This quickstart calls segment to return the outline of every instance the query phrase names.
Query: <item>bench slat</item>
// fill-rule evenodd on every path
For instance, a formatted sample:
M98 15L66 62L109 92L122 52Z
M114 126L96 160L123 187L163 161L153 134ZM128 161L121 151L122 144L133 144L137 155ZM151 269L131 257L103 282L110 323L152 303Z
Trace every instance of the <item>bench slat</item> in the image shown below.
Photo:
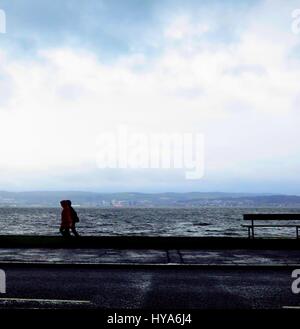
M296 213L283 213L285 214L279 213L281 214L278 213L274 214L244 214L243 217L244 220L255 220L253 221L262 220L300 220L300 214Z
M254 224L253 227L300 227L300 225L295 225L297 224L291 225L267 225L269 224L263 225L259 224L259 225ZM252 227L252 225L250 224L245 224L244 226L244 224L241 226L246 227Z

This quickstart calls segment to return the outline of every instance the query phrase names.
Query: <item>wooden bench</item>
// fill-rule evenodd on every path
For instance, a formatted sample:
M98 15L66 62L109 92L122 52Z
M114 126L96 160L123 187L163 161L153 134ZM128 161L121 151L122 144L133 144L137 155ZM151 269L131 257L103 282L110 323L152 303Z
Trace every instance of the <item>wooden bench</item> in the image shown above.
M244 224L241 226L246 227L247 227L248 231L248 238L252 238L253 239L255 238L254 229L256 227L295 227L296 229L296 237L298 240L299 236L300 218L300 214L293 213L291 214L286 213L282 214L277 213L275 214L244 214L243 217L244 220L250 221L250 223L248 224ZM254 223L257 221L263 222L280 221L299 221L299 224L295 223L296 224L277 224L279 223L271 224L258 224Z

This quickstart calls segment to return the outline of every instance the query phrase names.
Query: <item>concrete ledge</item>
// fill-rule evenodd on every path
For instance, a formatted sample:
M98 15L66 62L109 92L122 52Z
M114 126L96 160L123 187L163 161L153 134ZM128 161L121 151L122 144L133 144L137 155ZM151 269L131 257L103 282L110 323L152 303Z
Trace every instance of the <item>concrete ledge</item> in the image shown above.
M135 236L85 236L77 238L65 238L58 236L26 236L2 235L0 238L0 248L103 248L128 249L132 248L171 249L260 249L300 249L300 240L292 239L256 239L252 240L247 238L211 237L169 237Z
M219 263L199 264L189 264L167 263L169 264L161 263L154 264L152 263L63 263L21 262L0 262L0 268L4 269L7 268L56 268L54 269L61 268L68 269L66 268L106 269L104 268L111 269L150 269L180 269L184 270L185 269L189 270L196 269L222 269L231 268L250 270L248 269L262 270L267 268L270 269L290 269L300 268L300 264L231 264L225 263L223 264Z

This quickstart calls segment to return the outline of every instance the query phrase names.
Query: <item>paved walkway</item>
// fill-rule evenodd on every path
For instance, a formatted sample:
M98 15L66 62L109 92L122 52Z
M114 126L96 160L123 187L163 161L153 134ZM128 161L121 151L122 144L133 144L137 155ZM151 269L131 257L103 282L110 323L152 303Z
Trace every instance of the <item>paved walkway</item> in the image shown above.
M51 263L55 264L59 263L68 264L78 263L87 264L93 263L94 264L171 264L224 265L239 265L243 266L248 265L300 265L300 250L185 250L181 250L127 249L123 250L115 249L0 249L0 263L12 262L45 263Z
M288 267L279 267L275 269L268 267L254 268L246 267L190 268L172 268L167 265L164 269L153 266L146 269L137 267L123 268L64 268L64 266L57 268L46 268L34 266L16 266L3 266L7 277L7 293L0 298L0 308L43 309L47 308L64 309L91 308L112 310L119 309L143 310L148 309L159 312L168 313L167 309L180 310L198 310L275 309L279 310L285 307L299 307L300 302L299 295L292 293L291 286L294 280L291 276L293 270ZM246 314L236 323L240 326L251 318L251 314ZM170 325L165 328L185 328L186 326L176 326ZM200 322L198 328L205 327ZM106 327L99 324L99 328ZM222 328L221 322L218 327ZM158 328L155 324L153 328Z

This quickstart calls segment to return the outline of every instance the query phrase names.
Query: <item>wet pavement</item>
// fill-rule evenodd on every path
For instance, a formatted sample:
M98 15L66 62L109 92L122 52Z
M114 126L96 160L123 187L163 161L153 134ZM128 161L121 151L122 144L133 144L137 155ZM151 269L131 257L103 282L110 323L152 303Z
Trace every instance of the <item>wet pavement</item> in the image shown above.
M246 250L242 249L216 250L186 250L174 249L170 250L156 249L107 249L103 248L99 249L53 249L41 248L25 249L21 248L7 249L0 249L0 263L14 262L31 263L70 264L165 264L208 265L239 265L243 266L248 265L300 265L300 250Z
M192 309L206 310L213 309L282 309L288 307L300 307L300 297L292 292L291 287L294 279L291 277L292 269L287 267L272 268L262 267L253 269L248 267L188 268L184 267L175 269L167 266L163 268L152 267L147 269L139 268L94 268L90 269L82 267L70 268L62 268L52 267L43 268L34 265L27 267L10 266L6 265L2 268L6 271L7 281L7 292L0 300L0 309L13 309L17 308L28 309L76 309L80 308L87 309Z

